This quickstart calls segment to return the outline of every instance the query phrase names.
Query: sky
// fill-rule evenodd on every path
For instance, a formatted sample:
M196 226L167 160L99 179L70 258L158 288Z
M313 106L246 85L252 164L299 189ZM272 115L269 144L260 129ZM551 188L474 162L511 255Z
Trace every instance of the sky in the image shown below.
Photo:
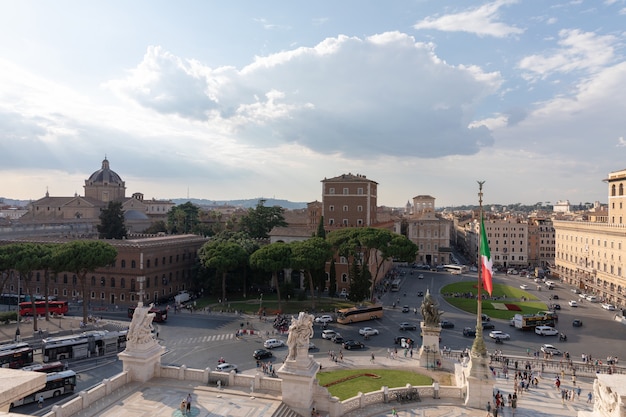
M433 195L437 207L478 203L478 181L483 181L483 204L553 204L562 199L573 203L607 201L607 173L625 169L626 141L626 0L420 0L216 1L110 0L105 2L1 0L0 7L0 197L33 201L44 196L84 195L83 183L107 159L126 184L128 196L139 191L148 199L202 198L212 200L275 198L305 203L322 199L322 180L346 173L361 174L378 183L378 205L402 207L416 195Z

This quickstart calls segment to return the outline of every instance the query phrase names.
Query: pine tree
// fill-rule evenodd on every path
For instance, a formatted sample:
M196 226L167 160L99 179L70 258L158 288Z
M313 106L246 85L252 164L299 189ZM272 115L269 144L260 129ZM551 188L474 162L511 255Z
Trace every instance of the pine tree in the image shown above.
M127 237L127 230L125 226L125 220L121 202L109 202L107 208L103 209L99 217L101 222L97 227L100 239L121 239Z

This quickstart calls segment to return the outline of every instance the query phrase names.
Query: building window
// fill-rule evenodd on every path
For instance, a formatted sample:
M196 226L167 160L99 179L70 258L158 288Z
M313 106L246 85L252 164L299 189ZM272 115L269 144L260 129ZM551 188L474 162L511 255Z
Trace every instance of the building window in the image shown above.
M105 277L101 277L100 283L101 281L101 286L104 287L105 285Z
M75 275L73 275L72 280L72 285L75 286L77 285L77 276Z
M155 258L155 262L153 263L155 263L155 267L158 267L158 258Z
M95 286L96 284L96 280L95 276L92 276L91 279L91 286Z
M336 188L333 187L329 188L329 194L335 194L335 189Z
M362 219L358 219L357 221L357 225L359 226L363 226L363 221Z
M364 192L363 188L357 188L357 194L359 195L363 195L364 193Z
M339 259L339 263L342 264L347 264L347 258L343 256L342 255Z
M126 266L126 262L125 260L121 260L121 268L125 268Z
M125 301L125 294L123 293L121 293L119 297L120 297L120 301L122 302Z
M64 274L63 279L63 284L67 284L68 283L68 279L67 274Z
M332 212L334 211L334 206L332 205L329 206L329 211Z
M146 288L150 288L150 280L148 277L145 281L146 285Z
M330 226L334 225L334 219L329 219L329 225L332 225Z
M105 293L103 292L101 292L101 297L100 295L101 300L104 300L105 298Z
M611 187L611 196L615 196L616 194L616 187L614 183Z
M623 185L621 182L619 185L619 196L623 196L624 194L624 190Z
M363 206L359 205L358 207L357 205L357 212L363 212Z
M348 212L349 208L347 205L344 205L343 208L343 212Z
M150 268L150 261L149 258L146 262L146 268Z
M93 290L90 295L91 295L91 299L95 299L95 293Z
M111 288L115 288L115 278L113 277L112 276L110 281L111 283Z
M343 226L348 226L348 219L343 219Z
M341 282L343 283L347 283L348 282L348 278L347 274L343 273L341 278Z
M120 281L120 286L121 288L125 288L125 278L121 278Z
M132 269L136 268L136 262L137 261L133 260L131 262L131 267Z

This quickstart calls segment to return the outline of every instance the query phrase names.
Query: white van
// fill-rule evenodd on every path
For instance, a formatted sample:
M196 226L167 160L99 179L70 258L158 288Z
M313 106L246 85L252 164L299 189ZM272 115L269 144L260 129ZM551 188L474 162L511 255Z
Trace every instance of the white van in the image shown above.
M594 303L598 302L597 297L593 295L590 295L586 297L586 300L590 302Z

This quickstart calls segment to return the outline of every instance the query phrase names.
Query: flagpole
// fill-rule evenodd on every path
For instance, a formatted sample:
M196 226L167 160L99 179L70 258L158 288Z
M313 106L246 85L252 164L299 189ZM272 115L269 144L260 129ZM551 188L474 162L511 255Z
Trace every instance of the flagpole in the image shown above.
M482 188L485 181L477 181L479 186L478 199L479 197L479 221L477 261L478 270L477 289L477 300L476 335L472 347L472 352L473 356L485 357L487 353L483 337L482 316L482 262L480 261L481 253L481 241L480 237L482 232L481 228L483 215L482 200L483 195Z

